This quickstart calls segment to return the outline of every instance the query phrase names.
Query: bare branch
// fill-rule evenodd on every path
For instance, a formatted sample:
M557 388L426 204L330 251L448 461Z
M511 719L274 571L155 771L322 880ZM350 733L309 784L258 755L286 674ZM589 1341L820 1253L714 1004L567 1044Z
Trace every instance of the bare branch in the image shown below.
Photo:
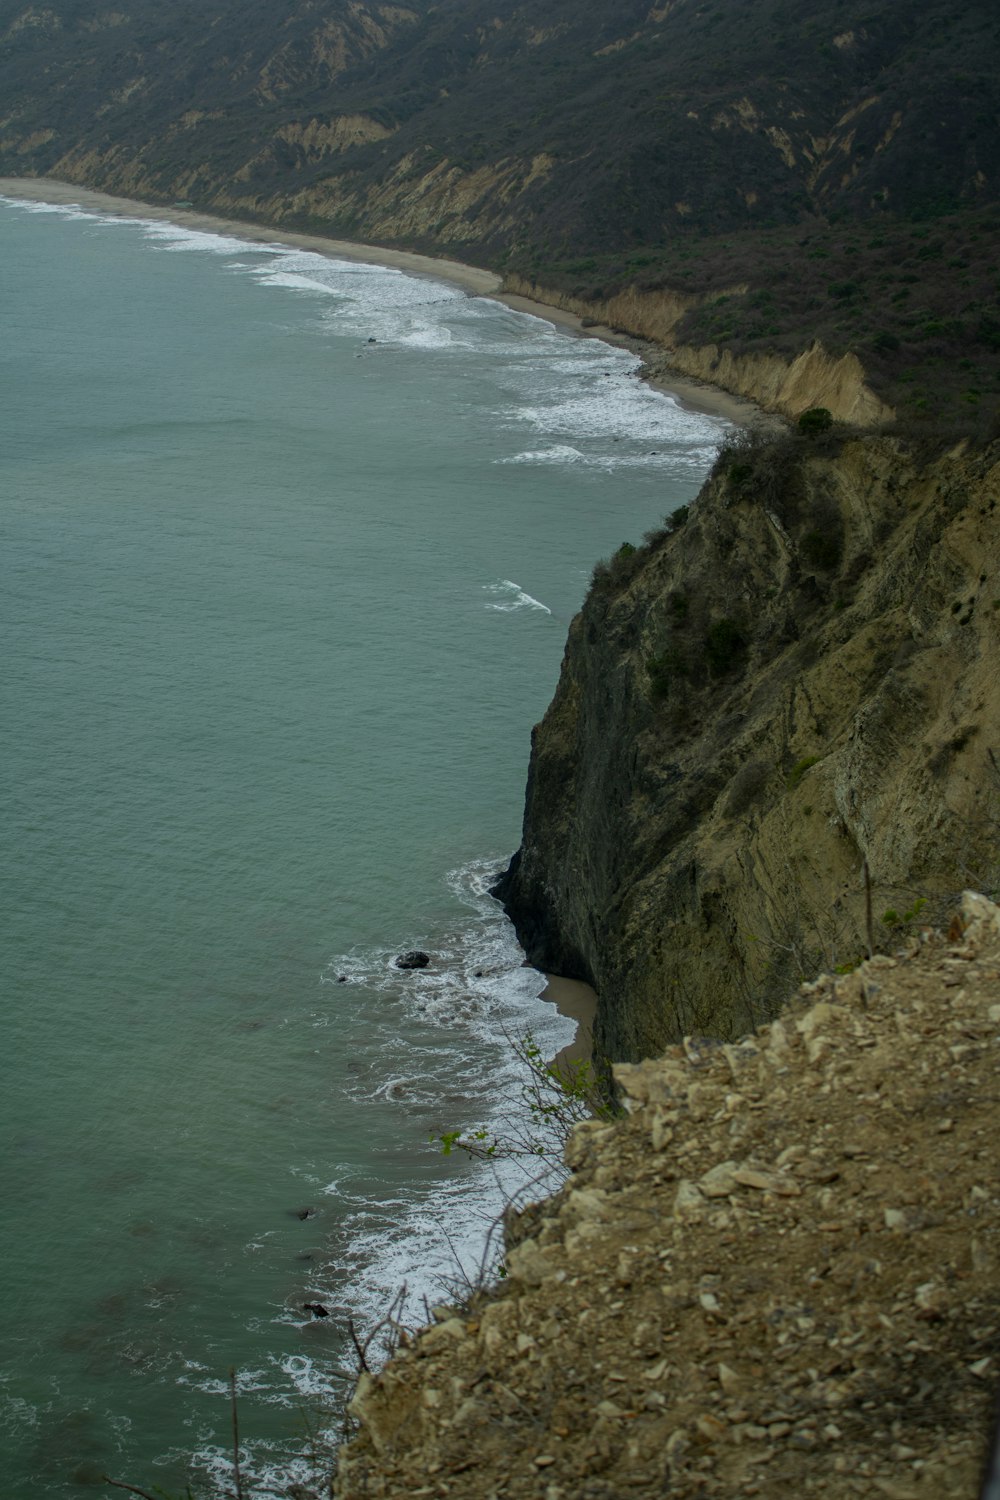
M230 1367L229 1376L231 1399L231 1416L233 1440L233 1461L237 1500L244 1500L242 1487L240 1467L236 1377L235 1367Z
M157 1500L150 1493L142 1489L127 1483L115 1480L106 1475L101 1476L103 1482L111 1486L125 1491L137 1496L141 1497L141 1500Z

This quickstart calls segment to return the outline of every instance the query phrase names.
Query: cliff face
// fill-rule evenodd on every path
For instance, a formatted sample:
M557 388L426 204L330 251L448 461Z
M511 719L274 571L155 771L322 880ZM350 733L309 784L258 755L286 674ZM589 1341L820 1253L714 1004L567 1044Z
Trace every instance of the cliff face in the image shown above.
M820 1494L828 1500L974 1500L988 1439L997 1366L1000 1209L995 1170L1000 911L970 893L951 940L925 934L896 957L878 957L847 977L823 976L790 1001L783 1018L733 1046L678 1045L657 1061L617 1070L629 1112L622 1122L578 1125L565 1152L573 1174L557 1197L528 1209L511 1227L506 1280L460 1307L438 1309L439 1322L405 1347L380 1374L364 1374L350 1408L359 1431L341 1454L333 1492L342 1500L413 1495L468 1500L619 1500L623 1495L684 1500L760 1495L777 1500Z
M693 345L685 341L680 331L689 313L719 298L697 297L667 290L643 291L633 287L600 299L576 297L509 274L504 281L504 290L568 310L590 322L648 339L670 351L665 361L650 360L648 364L651 375L679 371L753 401L765 409L795 417L812 406L825 406L837 420L864 427L891 421L894 411L869 387L863 367L853 352L831 357L818 341L794 356L748 352L737 354L717 344ZM746 287L733 287L734 295L746 293Z
M534 964L593 984L599 993L596 1052L616 1061L654 1055L688 1031L729 1037L773 1014L792 983L819 969L857 961L868 941L861 862L870 870L875 946L890 942L894 927L969 882L992 888L998 872L1000 701L994 682L1000 630L1000 451L952 452L925 466L894 440L788 438L771 445L749 442L724 456L682 526L598 568L588 600L571 628L557 693L533 740L522 845L499 889Z

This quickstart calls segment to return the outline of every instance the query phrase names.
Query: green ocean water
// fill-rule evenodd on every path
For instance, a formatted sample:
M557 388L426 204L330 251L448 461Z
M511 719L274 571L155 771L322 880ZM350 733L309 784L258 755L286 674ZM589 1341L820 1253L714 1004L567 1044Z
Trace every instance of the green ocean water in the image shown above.
M226 1470L229 1366L237 1369L246 1460L262 1494L280 1494L300 1444L295 1412L330 1392L347 1316L374 1317L401 1281L433 1297L455 1253L476 1257L498 1186L428 1147L429 1133L486 1118L516 1078L503 1030L567 1039L485 886L518 843L530 729L553 693L567 628L594 562L695 494L723 429L642 386L632 357L437 282L294 251L0 200L2 695L3 959L0 1266L0 1436L5 1500L81 1497L98 1471L148 1486ZM429 971L405 976L390 961L413 945L434 955ZM322 1323L301 1311L309 1298L332 1308Z

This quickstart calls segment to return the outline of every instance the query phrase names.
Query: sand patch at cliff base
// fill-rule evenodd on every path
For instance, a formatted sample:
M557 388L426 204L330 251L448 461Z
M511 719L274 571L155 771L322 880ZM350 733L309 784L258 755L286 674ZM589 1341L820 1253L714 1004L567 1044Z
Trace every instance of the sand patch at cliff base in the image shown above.
M570 1065L579 1061L590 1061L592 1055L593 1037L593 1025L596 1013L597 995L593 988L584 982L551 975L546 975L547 983L539 998L554 1004L559 1013L577 1022L577 1030L573 1041L559 1051L552 1060L554 1065Z

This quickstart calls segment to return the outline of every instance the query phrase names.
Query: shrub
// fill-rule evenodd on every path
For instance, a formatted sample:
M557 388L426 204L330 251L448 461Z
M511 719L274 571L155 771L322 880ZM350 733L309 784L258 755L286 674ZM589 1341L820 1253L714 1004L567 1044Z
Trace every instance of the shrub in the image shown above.
M745 659L748 643L737 622L728 617L723 617L712 622L708 630L705 642L705 656L709 674L712 678L718 678L737 668Z
M802 539L801 548L803 555L812 566L824 570L836 567L841 555L841 540L838 535L814 529L806 533Z
M690 603L687 595L678 590L673 590L668 597L667 604L671 615L676 624L680 625L688 618Z
M816 407L807 410L800 415L797 424L798 430L805 435L810 436L828 431L833 425L833 415L827 408Z
M479 1160L502 1159L528 1161L531 1186L538 1188L537 1163L541 1159L557 1181L568 1174L563 1159L567 1139L577 1123L593 1118L613 1120L619 1112L591 1061L549 1062L530 1032L521 1039L507 1038L524 1071L519 1100L513 1098L501 1134L488 1127L471 1130L457 1129L430 1136L432 1144L438 1144L443 1155L450 1155L456 1148Z
M650 697L655 702L665 701L670 695L671 687L677 679L685 679L688 675L687 664L680 650L676 644L671 643L662 653L647 660L646 667L649 684Z

